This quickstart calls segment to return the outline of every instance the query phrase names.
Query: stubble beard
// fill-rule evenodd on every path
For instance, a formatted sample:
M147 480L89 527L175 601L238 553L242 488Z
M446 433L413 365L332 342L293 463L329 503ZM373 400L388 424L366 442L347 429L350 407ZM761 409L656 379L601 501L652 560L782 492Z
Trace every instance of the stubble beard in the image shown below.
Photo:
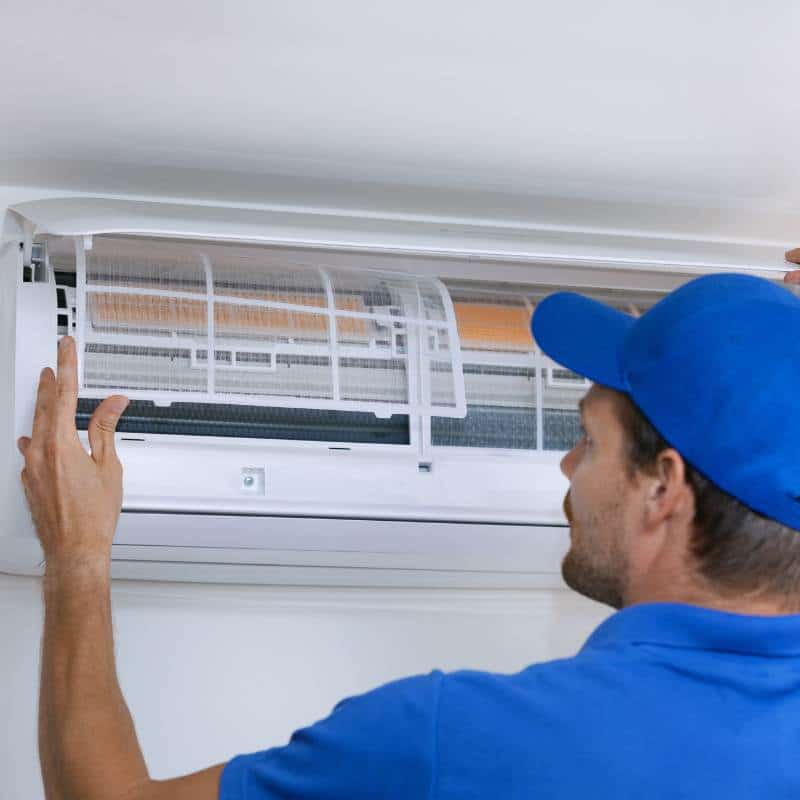
M561 570L564 581L571 589L588 598L618 609L623 607L628 571L628 562L619 544L621 532L613 507L605 513L592 514L585 524L578 525L571 512L568 495L564 505L566 515L570 523L573 543L562 562Z

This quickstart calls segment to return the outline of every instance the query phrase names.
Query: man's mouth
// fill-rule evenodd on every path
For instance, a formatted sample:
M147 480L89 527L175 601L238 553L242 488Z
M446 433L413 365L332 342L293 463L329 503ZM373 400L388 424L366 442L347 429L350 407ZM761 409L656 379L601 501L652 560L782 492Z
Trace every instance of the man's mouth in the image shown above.
M563 503L563 510L566 517L570 525L572 522L571 504L569 491L565 496Z

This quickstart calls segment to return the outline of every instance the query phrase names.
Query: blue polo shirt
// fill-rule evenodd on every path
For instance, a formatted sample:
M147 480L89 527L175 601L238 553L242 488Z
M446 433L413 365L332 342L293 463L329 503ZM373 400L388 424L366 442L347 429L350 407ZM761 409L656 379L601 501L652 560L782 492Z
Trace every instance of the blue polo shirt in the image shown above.
M677 604L642 604L617 612L600 625L575 657L531 666L514 675L477 672L433 673L397 681L339 703L328 718L294 734L288 745L232 759L223 772L220 789L221 800L492 800L546 798L593 798L771 800L800 798L800 616L750 617Z

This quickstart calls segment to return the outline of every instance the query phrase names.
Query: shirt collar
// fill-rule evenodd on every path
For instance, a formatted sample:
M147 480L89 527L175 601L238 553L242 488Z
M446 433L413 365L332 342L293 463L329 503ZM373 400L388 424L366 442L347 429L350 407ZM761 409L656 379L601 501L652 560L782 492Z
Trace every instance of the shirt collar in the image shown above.
M674 603L636 604L617 612L603 622L590 636L582 650L619 646L625 644L647 644L694 649L766 656L800 656L800 614L770 617L735 614L701 607Z

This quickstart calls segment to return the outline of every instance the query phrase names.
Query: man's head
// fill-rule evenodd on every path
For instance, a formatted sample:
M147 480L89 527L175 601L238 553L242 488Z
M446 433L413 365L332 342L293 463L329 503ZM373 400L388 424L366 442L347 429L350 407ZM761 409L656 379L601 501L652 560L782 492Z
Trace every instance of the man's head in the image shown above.
M561 468L571 485L563 507L570 523L571 546L561 568L568 586L592 599L619 608L643 598L691 600L705 604L744 607L748 599L793 612L800 611L800 533L755 512L719 488L693 468L661 436L626 394L595 384L581 402L582 438L562 460Z
M678 289L638 320L576 294L562 293L547 298L538 307L531 327L539 346L556 361L597 382L581 403L585 436L563 460L562 469L572 485L564 506L571 523L572 546L562 566L567 583L582 593L616 607L646 600L681 601L770 614L772 609L800 610L800 465L800 420L794 408L800 389L800 301L784 289L762 280L739 275L718 275L697 279Z

